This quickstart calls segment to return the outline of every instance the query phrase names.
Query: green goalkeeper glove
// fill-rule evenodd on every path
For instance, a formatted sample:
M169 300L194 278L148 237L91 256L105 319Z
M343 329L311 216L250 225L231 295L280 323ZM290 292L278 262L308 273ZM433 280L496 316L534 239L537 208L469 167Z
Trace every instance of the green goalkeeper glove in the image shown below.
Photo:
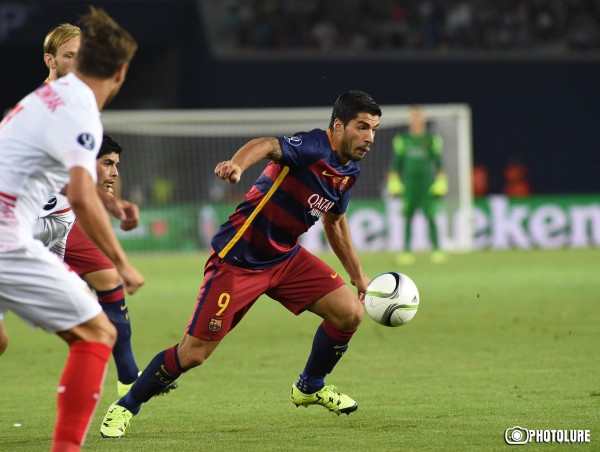
M401 196L404 192L405 188L398 174L396 173L390 173L388 176L387 185L388 193L393 196Z
M442 173L437 175L435 180L428 190L431 195L440 197L446 195L448 191L448 185L447 176Z

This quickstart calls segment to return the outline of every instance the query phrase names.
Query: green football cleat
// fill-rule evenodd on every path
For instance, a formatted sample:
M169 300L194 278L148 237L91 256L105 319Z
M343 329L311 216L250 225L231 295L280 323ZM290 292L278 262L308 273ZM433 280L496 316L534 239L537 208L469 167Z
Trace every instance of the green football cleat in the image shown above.
M396 264L399 265L410 265L414 264L416 259L414 254L413 254L409 252L404 252L399 254L396 258Z
M448 259L447 255L443 252L438 250L432 252L430 257L432 262L437 264L441 264L446 263Z
M333 385L326 385L320 390L312 394L306 394L299 390L295 382L292 387L291 398L292 402L298 407L301 405L306 407L309 405L315 404L323 406L330 411L339 415L343 413L348 415L358 409L358 403L348 396L337 391Z
M123 437L133 415L128 409L119 405L118 406L115 401L109 408L102 422L100 430L102 436L106 438L118 438Z
M121 398L125 396L129 391L133 385L134 382L133 382L129 384L122 383L121 381L117 381L117 388L118 396Z

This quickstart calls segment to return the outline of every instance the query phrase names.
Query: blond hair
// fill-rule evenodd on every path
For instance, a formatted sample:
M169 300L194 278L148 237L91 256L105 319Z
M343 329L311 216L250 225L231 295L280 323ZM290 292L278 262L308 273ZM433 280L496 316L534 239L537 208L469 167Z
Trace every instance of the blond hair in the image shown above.
M62 23L50 31L46 36L44 40L43 49L45 54L49 54L56 57L57 49L73 38L81 35L81 29L77 26L67 23Z

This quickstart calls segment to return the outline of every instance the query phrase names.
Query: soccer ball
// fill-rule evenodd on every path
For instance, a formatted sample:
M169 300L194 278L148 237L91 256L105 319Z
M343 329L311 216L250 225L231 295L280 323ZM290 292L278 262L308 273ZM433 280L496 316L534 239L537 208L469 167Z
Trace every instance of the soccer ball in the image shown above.
M406 275L398 272L386 272L375 277L367 287L364 299L364 305L367 313L373 320L382 325L390 327L395 327L403 325L409 322L416 314L419 304L420 299L418 290L412 279Z

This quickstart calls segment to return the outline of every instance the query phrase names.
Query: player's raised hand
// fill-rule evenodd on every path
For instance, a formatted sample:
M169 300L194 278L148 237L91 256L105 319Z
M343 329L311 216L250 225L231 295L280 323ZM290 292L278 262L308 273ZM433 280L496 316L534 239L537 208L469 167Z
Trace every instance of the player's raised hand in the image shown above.
M139 210L137 205L131 202L117 198L101 190L98 190L98 194L108 212L113 216L121 221L120 228L126 231L131 230L138 226L139 222Z
M364 304L364 298L367 287L371 281L371 279L365 275L364 274L359 278L355 279L351 279L351 284L355 286L357 289L358 297L360 302Z
M137 204L131 202L126 200L120 200L123 206L122 211L123 213L120 219L121 221L120 226L122 230L127 231L131 230L137 227L139 223L139 209Z
M239 165L230 160L229 160L218 163L214 171L216 176L233 184L238 183L241 177L242 171Z

